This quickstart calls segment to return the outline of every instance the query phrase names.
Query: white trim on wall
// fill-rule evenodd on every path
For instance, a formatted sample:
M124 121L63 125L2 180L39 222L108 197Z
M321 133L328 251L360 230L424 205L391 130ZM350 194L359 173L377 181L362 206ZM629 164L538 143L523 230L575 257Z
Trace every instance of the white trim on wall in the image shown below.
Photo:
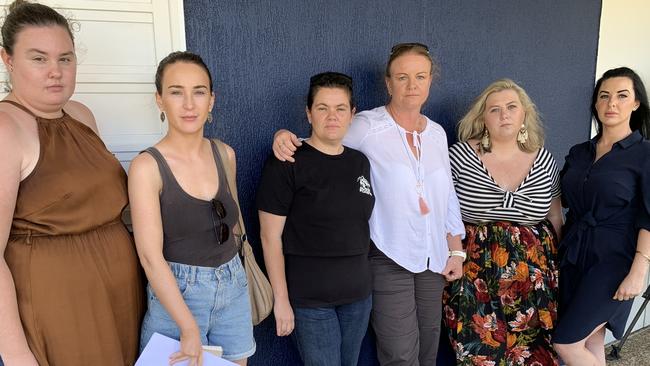
M42 0L39 2L53 7L72 21L78 62L76 91L72 98L86 104L95 115L101 138L126 169L132 158L145 148L154 144L164 136L167 130L167 123L161 123L154 96L155 92L154 79L158 62L172 51L186 50L184 13L182 0ZM13 0L0 0L0 11L4 11ZM4 67L0 64L0 78L5 81L8 76Z

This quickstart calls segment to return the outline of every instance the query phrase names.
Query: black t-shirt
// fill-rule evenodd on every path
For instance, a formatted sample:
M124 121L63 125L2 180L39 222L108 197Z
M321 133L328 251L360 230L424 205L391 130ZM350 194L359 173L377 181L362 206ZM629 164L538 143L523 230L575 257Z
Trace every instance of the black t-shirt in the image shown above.
M257 195L257 205L259 210L286 217L282 238L289 298L293 306L300 307L332 306L354 302L369 296L371 289L371 281L368 256L370 239L368 222L374 205L374 197L370 184L370 165L368 159L359 151L346 147L340 155L326 155L305 142L294 154L295 163L281 162L271 155L265 165Z

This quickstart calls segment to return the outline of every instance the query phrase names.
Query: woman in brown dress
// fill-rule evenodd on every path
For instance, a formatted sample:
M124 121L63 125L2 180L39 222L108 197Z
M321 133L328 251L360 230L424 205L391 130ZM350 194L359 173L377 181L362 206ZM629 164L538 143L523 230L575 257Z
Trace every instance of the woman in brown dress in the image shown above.
M82 104L69 100L75 89L76 65L73 37L67 20L54 10L44 5L15 1L2 27L2 59L10 76L12 91L0 104L0 251L0 336L0 353L6 365L132 365L137 355L139 326L142 312L143 294L133 242L119 218L127 202L126 176L120 165L100 140L92 113Z

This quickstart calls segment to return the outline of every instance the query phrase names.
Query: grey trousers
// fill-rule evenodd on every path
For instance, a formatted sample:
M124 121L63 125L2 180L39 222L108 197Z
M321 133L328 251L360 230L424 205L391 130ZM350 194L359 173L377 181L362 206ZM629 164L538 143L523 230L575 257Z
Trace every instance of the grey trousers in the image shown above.
M381 366L435 366L441 327L442 292L446 282L442 275L428 270L421 273L412 273L397 264L376 248L371 248L370 258L373 275L373 307L371 315L371 323L376 334L377 357Z

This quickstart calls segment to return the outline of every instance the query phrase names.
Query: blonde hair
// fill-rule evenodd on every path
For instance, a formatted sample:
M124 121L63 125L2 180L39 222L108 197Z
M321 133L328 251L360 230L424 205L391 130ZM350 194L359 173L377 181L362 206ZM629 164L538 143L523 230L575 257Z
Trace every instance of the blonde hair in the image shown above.
M525 113L524 125L528 132L528 140L524 143L517 142L520 149L526 152L535 152L543 146L544 142L544 135L542 123L535 105L525 91L525 90L510 79L500 79L489 85L476 99L467 113L459 122L457 128L459 141L467 141L471 139L476 139L480 141L486 129L483 117L486 105L487 98L494 93L506 90L511 90L516 91ZM481 144L479 144L480 153L490 152L490 148L486 148Z
M386 65L385 73L385 77L388 78L391 76L391 66L394 61L401 56L408 54L413 54L425 57L431 63L430 74L433 80L438 79L440 72L440 67L429 51L428 46L418 43L400 43L393 46Z

